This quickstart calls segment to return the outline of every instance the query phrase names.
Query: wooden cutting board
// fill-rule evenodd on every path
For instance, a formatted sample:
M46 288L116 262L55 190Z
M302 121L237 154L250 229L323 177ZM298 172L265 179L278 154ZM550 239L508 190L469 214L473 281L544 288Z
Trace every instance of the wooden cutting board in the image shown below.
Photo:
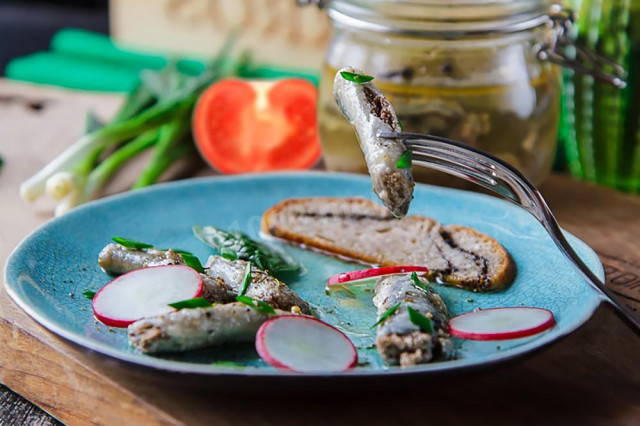
M552 424L640 424L640 337L607 306L601 306L593 318L581 329L548 348L529 357L487 370L391 385L376 392L346 395L338 389L310 396L304 392L279 398L268 383L243 395L223 395L199 384L195 387L178 377L138 370L65 342L40 327L10 301L2 287L0 293L0 381L64 422L74 424L292 424L397 424L406 425L450 423L535 424L546 421ZM0 127L2 131L0 154L6 161L0 175L0 263L4 264L10 252L24 237L51 217L51 204L27 205L18 198L17 186L81 134L84 115L89 107L106 118L116 109L121 99L117 97L67 92L0 81ZM608 283L634 306L640 309L640 198L578 182L562 176L552 176L543 187L543 192L564 227L591 245L600 255L606 267ZM110 192L122 190L134 175L124 172L110 188Z

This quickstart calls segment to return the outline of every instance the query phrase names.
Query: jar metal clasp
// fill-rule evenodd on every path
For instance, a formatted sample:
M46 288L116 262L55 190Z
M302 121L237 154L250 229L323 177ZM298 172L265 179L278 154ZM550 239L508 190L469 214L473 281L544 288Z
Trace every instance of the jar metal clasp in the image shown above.
M539 60L551 62L571 69L579 73L590 75L595 79L606 82L622 89L626 87L626 72L623 67L606 57L592 50L586 48L574 42L571 36L571 29L575 19L575 14L573 10L554 5L549 14L555 35L551 40L543 44L534 45L536 55Z
M319 9L323 9L325 6L328 0L296 0L296 4L299 6L307 6L314 5L318 7Z

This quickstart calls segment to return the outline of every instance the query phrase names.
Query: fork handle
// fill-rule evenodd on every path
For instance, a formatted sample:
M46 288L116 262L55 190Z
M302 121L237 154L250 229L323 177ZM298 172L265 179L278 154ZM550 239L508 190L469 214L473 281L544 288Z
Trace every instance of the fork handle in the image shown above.
M606 299L631 325L635 326L636 333L640 335L640 312L636 309L627 304L623 297L615 293L611 290L605 286L605 291Z
M558 248L570 259L575 267L589 285L601 294L602 298L609 302L627 322L635 328L636 333L640 334L640 312L627 304L623 298L608 287L598 278L582 260L574 250L564 236L555 218L552 216L539 220L542 224L549 232Z

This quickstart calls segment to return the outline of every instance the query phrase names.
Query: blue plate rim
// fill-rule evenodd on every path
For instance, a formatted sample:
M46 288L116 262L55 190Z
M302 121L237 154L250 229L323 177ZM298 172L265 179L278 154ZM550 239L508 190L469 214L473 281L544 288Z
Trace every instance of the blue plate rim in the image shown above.
M50 219L28 235L12 250L6 262L4 272L4 286L11 300L41 326L59 336L86 349L129 363L162 371L210 376L256 376L272 378L291 377L314 378L339 377L372 377L439 373L467 370L502 363L538 350L573 332L589 320L599 305L605 300L604 296L589 288L592 296L589 306L585 307L581 316L574 318L572 322L561 330L553 329L538 338L534 346L526 345L511 349L507 351L475 358L471 361L467 359L461 359L421 365L405 369L397 368L374 371L352 370L340 373L300 373L277 370L267 370L186 363L182 362L150 357L141 358L140 354L123 352L110 346L70 332L50 321L35 310L15 292L9 278L9 272L16 260L18 251L31 240L36 238L50 223L72 220L74 216L85 210L99 208L102 204L137 196L142 193L157 192L167 189L196 185L211 181L236 181L277 178L290 176L359 179L365 181L370 181L368 176L353 173L316 171L286 171L284 172L200 177L162 183L135 191L131 191L108 196L81 206L59 218ZM418 185L436 193L462 192L467 197L513 206L509 201L480 193L419 183ZM600 278L604 280L604 268L595 251L580 239L563 229L571 244L578 245L598 259L594 273Z

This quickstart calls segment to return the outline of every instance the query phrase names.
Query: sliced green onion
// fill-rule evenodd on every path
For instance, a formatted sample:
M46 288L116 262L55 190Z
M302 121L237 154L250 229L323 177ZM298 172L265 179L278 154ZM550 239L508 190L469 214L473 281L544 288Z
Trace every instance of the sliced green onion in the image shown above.
M88 290L82 293L82 295L88 299L93 300L97 292Z
M237 301L247 305L253 309L260 312L272 314L276 313L275 309L270 305L263 301L259 300L253 299L247 296L237 296L236 299Z
M185 254L189 255L194 256L194 254L186 250L179 249L173 248L170 249L175 253L182 255Z
M406 150L398 160L396 164L397 169L398 168L411 168L412 160L412 151L410 150Z
M231 261L234 261L238 259L238 257L237 253L233 250L226 247L222 247L219 251L220 251L220 255L224 258Z
M433 328L432 323L430 319L411 307L412 306L407 306L407 308L411 322L417 326L423 331L429 333L433 333Z
M354 73L345 71L341 71L343 72L340 72L341 76L346 80L360 84L372 81L374 78L373 76Z
M168 249L162 248L157 248L156 246L156 250L164 251L168 251L170 250L177 254L181 254L179 255L185 254L189 255L194 256L193 253L190 252L185 250L173 248L166 248Z
M189 309L209 307L213 306L208 300L202 297L198 297L200 298L195 298L177 302L168 305L178 310L185 309Z
M430 290L429 289L428 285L423 284L417 275L415 271L411 274L411 278L413 282L415 285L423 290L428 292Z
M383 322L389 317L400 307L401 303L402 302L398 302L398 303L390 308L381 315L375 324L374 324L369 328L373 329L374 328Z
M251 262L247 262L247 265L243 279L242 286L238 294L238 296L243 296L246 292L251 281L252 266Z
M113 237L112 240L117 243L125 247L135 249L140 249L153 248L153 245L146 243L134 240L121 237Z
M218 362L214 362L210 365L218 367L241 368L245 368L247 366L246 365L235 362L229 361L216 361Z
M183 252L180 255L184 261L186 265L187 266L195 270L200 273L204 273L205 272L203 267L199 259L195 256L189 253Z

